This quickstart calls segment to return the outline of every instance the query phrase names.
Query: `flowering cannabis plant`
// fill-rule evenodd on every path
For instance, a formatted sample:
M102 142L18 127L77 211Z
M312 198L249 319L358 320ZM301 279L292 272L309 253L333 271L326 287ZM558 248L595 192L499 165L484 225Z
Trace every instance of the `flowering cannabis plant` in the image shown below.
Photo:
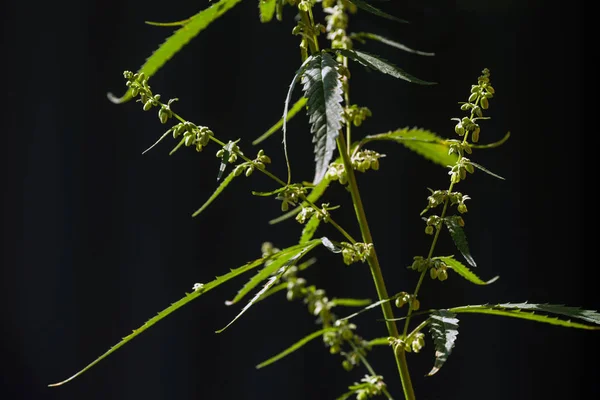
M600 313L562 305L517 303L496 303L421 310L420 290L427 278L441 283L455 275L475 285L489 285L498 278L482 279L470 269L478 266L471 254L464 229L469 195L456 189L478 170L498 179L504 179L473 160L475 150L495 148L508 139L509 133L499 142L480 145L481 129L495 92L488 69L484 69L460 106L463 116L455 118L454 139L445 139L425 129L405 128L357 138L354 132L373 113L366 107L350 101L350 69L358 64L378 72L419 85L434 84L415 77L389 62L361 49L370 41L377 41L402 50L422 55L432 54L414 50L375 33L350 31L350 17L359 12L368 12L399 23L406 22L380 10L365 0L258 0L260 22L265 23L297 15L293 34L298 36L300 47L298 69L290 72L291 83L285 98L282 119L255 141L255 146L281 130L288 176L280 177L270 171L271 158L262 150L251 151L240 147L239 139L221 137L208 127L189 121L174 110L176 99L163 100L149 85L149 79L175 54L204 29L242 0L220 0L187 20L159 25L180 26L148 59L136 73L125 71L124 76L128 90L122 97L108 96L114 103L123 103L135 98L148 111L156 111L160 123L169 127L156 143L171 136L175 142L171 154L184 147L200 152L212 148L219 160L219 167L215 174L218 184L214 193L192 216L200 215L235 179L259 173L268 176L276 186L271 192L253 192L255 196L272 197L280 202L282 215L270 222L275 224L293 217L302 228L299 241L281 248L282 243L264 242L259 257L205 283L194 283L191 292L159 313L75 375L51 386L61 385L74 379L168 315L211 290L248 271L257 271L226 305L233 306L245 300L245 305L231 322L217 332L227 329L249 309L266 298L279 292L286 292L287 300L302 302L320 325L319 329L259 364L257 368L267 367L313 340L320 339L332 355L339 357L343 369L363 368L366 375L358 382L351 383L338 399L354 398L361 400L379 396L393 398L383 378L368 361L370 352L374 346L389 346L394 355L405 399L416 399L406 360L406 352L418 353L425 345L427 332L435 349L435 359L428 375L433 375L442 368L456 344L460 313L475 313L512 317L579 329L600 330ZM415 255L409 268L415 272L414 288L410 291L388 288L372 237L356 176L383 167L383 155L366 146L377 141L396 142L448 170L449 182L446 188L431 190L422 213L425 234L432 238L427 254ZM325 290L310 284L301 275L317 261L307 256L320 245L338 255L344 264L368 263L378 298L376 302L361 299L329 297ZM314 149L314 177L312 182L294 182L287 154L287 122L303 110L308 114ZM338 184L346 187L362 237L356 239L334 220L338 206L322 201L329 186ZM387 331L377 338L363 338L352 318L375 308L381 309ZM449 235L456 246L457 255L440 255L435 247L441 235ZM330 224L337 232L335 237L319 237L317 232L322 224ZM341 307L360 308L357 312L344 316ZM293 103L296 86L302 86L302 96ZM324 20L318 21L313 10L322 8ZM397 318L395 312L404 312L403 317Z

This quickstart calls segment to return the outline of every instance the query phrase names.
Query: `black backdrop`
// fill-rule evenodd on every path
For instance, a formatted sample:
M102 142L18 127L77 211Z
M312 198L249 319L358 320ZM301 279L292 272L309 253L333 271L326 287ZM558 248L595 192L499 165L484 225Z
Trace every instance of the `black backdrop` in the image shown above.
M199 282L205 281L259 255L261 241L269 239L284 247L297 239L299 227L294 221L271 227L265 222L279 213L275 200L252 197L248 191L274 188L263 176L237 180L200 218L189 216L214 190L217 164L213 149L199 155L185 148L169 158L166 143L144 156L140 153L163 132L154 113L143 113L138 104L112 105L106 98L106 91L123 91L122 69L135 70L172 29L144 25L143 20L178 21L205 7L208 2L107 0L69 3L7 1L3 6L4 98L2 160L4 166L2 280L2 385L8 399L333 399L365 371L348 372L316 342L271 367L256 371L254 365L316 329L303 305L272 298L254 308L223 334L213 334L240 310L223 305L245 281L244 276L217 289L169 317L70 384L52 390L45 385L69 376ZM358 136L405 126L423 126L448 137L453 134L451 117L462 115L457 106L484 67L490 68L497 93L482 128L482 142L498 141L509 129L513 136L502 148L475 152L474 159L508 179L502 182L478 172L459 189L471 196L466 228L480 277L502 276L491 287L475 287L453 276L444 285L427 280L422 291L424 308L511 301L551 302L600 309L600 297L595 291L594 262L584 256L584 227L593 228L595 219L586 213L584 93L592 83L584 74L584 2L500 1L413 1L379 3L380 7L413 23L401 25L363 13L351 22L356 31L372 31L437 55L423 58L374 44L368 48L423 79L439 82L435 87L420 87L353 66L352 100L370 106L375 116L356 131ZM163 98L180 97L175 109L185 117L212 128L221 139L242 138L242 146L251 154L250 142L279 117L288 85L299 62L298 38L290 36L294 17L288 8L284 23L259 24L255 1L246 0L201 34L150 81ZM434 359L431 341L419 356L408 355L414 383L420 399L475 399L598 398L597 333L494 317L464 315L456 347L446 366L433 378L424 378ZM426 187L446 188L447 172L398 146L373 146L388 154L379 173L360 176L360 184L390 292L412 289L417 276L405 269L414 254L424 254L429 243L418 215L427 195ZM334 255L318 250L320 265L305 273L308 280L335 296L375 297L366 266L343 267ZM290 122L291 160L296 178L310 180L313 172L306 116ZM385 377L396 399L402 395L391 353L383 348L372 351L374 368ZM352 211L342 190L335 188L329 197L333 203L346 201L335 217L357 236ZM362 334L370 338L386 334L377 311L357 319ZM284 173L280 141L274 138L263 146L274 160L274 171ZM439 251L454 251L446 240Z

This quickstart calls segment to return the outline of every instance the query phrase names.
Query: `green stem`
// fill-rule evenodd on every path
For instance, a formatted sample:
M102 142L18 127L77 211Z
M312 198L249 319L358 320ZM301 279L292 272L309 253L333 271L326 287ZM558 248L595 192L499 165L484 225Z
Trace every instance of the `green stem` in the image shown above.
M364 243L372 244L373 241L355 176L348 153L346 151L347 148L343 133L337 137L338 148L341 155L347 176L348 184L361 233ZM379 300L384 300L389 298L375 248L373 248L370 255L367 259L375 286ZM394 353L402 384L404 393L406 400L414 400L415 397L409 373L404 350L399 350ZM383 302L381 306L389 336L397 338L399 334L396 324L392 320L394 316L390 302Z
M433 255L438 239L442 229L442 223L440 223L440 226L436 227L436 231L431 245L428 253L427 260L429 261ZM419 280L413 293L413 298L417 298L419 291L425 276L428 271L426 268L420 275ZM411 315L413 310L409 306L409 308L405 322L402 337L406 337L409 326ZM443 209L441 215L441 221L445 218L449 202L449 199L447 198L444 203ZM451 194L454 184L452 181L447 192Z

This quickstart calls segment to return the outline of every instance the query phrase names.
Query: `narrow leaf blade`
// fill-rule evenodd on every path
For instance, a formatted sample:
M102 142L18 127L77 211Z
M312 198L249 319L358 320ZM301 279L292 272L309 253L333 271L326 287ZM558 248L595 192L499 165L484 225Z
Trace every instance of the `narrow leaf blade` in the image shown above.
M387 13L375 7L363 0L347 0L354 4L359 8L372 14L394 21L401 23L408 23L408 21L398 18Z
M330 301L336 306L355 307L362 307L367 306L371 304L371 299L365 299L343 298L334 298Z
M460 217L454 216L444 218L444 222L447 227L456 246L468 263L473 267L477 267L476 263L470 253L469 249L466 235L464 231L458 221Z
M314 235L320 224L320 219L316 217L319 214L315 213L311 217L304 227L302 231L301 237L299 243L301 244L306 243L312 239Z
M492 172L479 164L471 161L469 163L475 167L492 176L496 178L501 180L505 180L506 179L501 176Z
M265 140L282 128L283 124L283 117L279 121L270 128L263 134L252 142L253 145L257 145ZM307 100L305 97L301 97L292 107L287 113L287 121L291 120L298 112L302 110L305 105Z
M276 0L259 0L259 8L260 20L263 24L271 21L275 13L276 4Z
M435 345L435 361L434 366L427 376L431 376L438 372L447 360L455 344L458 333L458 319L455 318L456 314L448 310L436 310L430 315L429 322L429 330Z
M377 56L372 55L368 53L356 50L339 49L335 49L336 52L357 62L367 67L378 71L382 73L387 74L396 78L405 80L409 82L424 85L433 85L437 83L422 80L407 73L405 71L384 59Z
M301 254L306 248L314 245L315 241L293 246L292 246L281 251L273 255L268 262L265 263L265 267L255 275L242 287L231 301L226 301L226 305L231 305L235 304L241 300L251 291L262 282L299 254Z
M437 259L444 261L445 264L459 275L471 282L478 285L487 285L492 283L499 279L499 275L485 282L472 272L468 267L461 263L453 257L434 257Z
M325 328L306 336L283 351L256 366L257 370L272 364L290 354L299 349L305 345L309 342L319 337L328 332L336 330L334 328Z
M307 110L313 138L316 168L313 183L318 184L324 177L336 147L336 140L342 125L343 115L342 100L342 85L337 61L326 51L317 56L309 63L301 78L305 95L307 99Z
M433 133L427 130L416 128L408 128L408 127L380 134L367 136L364 141L393 141L399 143L427 159L444 167L456 164L458 157L456 154L448 154L449 148L444 139Z
M192 217L196 217L210 205L221 193L231 182L235 177L234 171L231 171L227 176L221 183L207 201L196 211L192 215Z
M187 23L179 29L162 44L146 61L138 71L144 73L148 77L152 76L183 47L192 39L213 22L242 0L220 0L204 10L191 17ZM107 95L110 101L116 104L124 103L132 98L131 92L129 89L122 97L118 98L111 93Z
M256 302L272 287L276 284L289 267L293 265L301 258L320 243L320 240L313 241L298 253L292 257L277 271L276 275L271 276L261 290L255 294L255 295L237 315L234 319L221 329L216 331L216 333L220 333L224 331L236 321Z
M382 36L371 33L366 32L352 33L351 37L356 39L360 41L361 40L368 39L380 42L389 46L411 53L424 56L433 56L436 54L429 52L425 52L413 49L406 46L402 44L389 39Z
M126 344L143 332L172 313L205 293L245 272L246 272L263 264L266 259L262 258L250 262L236 269L232 269L229 273L223 275L204 285L199 289L187 294L181 299L160 312L137 329L131 334L125 337L118 343L91 363L66 380L56 383L48 385L52 387L62 385L75 379Z
M481 305L473 305L451 308L450 310L456 313L474 313L504 316L528 320L566 327L590 330L600 330L600 313L592 310L584 310L578 307L569 307L562 305L523 303L505 303L492 305L487 304ZM541 314L539 312L558 315L570 318L576 318L595 325L590 325Z

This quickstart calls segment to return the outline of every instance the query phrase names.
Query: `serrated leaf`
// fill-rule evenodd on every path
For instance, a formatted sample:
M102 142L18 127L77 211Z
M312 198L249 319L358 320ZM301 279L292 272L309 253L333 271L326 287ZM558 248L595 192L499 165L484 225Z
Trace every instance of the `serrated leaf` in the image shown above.
M238 302L242 299L252 290L296 256L301 253L307 248L311 248L318 244L319 240L315 240L311 242L295 245L282 250L272 256L268 263L265 263L265 266L242 287L231 301L226 301L225 304L229 306Z
M342 298L334 298L330 301L336 306L355 307L362 307L367 306L371 304L371 299L364 299Z
M328 328L322 329L306 336L283 351L256 366L257 370L258 369L265 367L281 359L299 349L305 345L312 340L321 336L328 332L337 330L334 328Z
M398 18L387 13L375 7L363 0L347 0L354 4L359 8L363 10L378 16L391 20L402 23L408 23L408 21Z
M283 127L283 117L279 121L270 128L263 134L252 142L253 145L257 145L271 136ZM305 105L307 100L305 97L301 97L292 107L287 114L287 121L291 120L300 110L302 110Z
M476 162L469 161L469 165L470 164L488 174L496 178L502 180L506 180L503 177L492 172L479 164L475 163Z
M256 301L262 301L271 296L279 292L287 289L287 282L283 282L270 288L269 290L262 294L260 298ZM312 258L297 266L298 271L302 271L316 263L316 258Z
M405 71L384 59L377 56L372 55L368 53L356 50L336 49L334 51L367 67L378 71L382 73L387 74L396 78L405 80L409 82L424 85L433 85L437 83L422 80L407 73Z
M104 359L132 340L140 334L152 326L172 313L205 293L245 272L246 272L263 264L267 258L261 258L250 262L236 269L232 269L229 273L221 276L210 282L205 284L199 289L191 293L186 293L186 296L179 300L160 312L154 317L149 320L131 334L125 337L118 343L87 366L66 380L56 383L48 385L52 387L62 385L71 381L78 377Z
M556 317L552 317L542 314L536 314L536 312L541 312L575 318L597 325L600 325L600 313L592 310L584 310L578 307L569 307L562 305L541 304L519 303L505 303L492 305L487 304L481 305L473 305L451 308L450 310L456 313L474 313L505 316L535 321L566 327L591 330L600 330L600 326L593 326L567 320L563 320Z
M304 225L299 243L302 244L307 242L312 239L320 223L320 219L317 217L318 213L314 213L311 217L308 222Z
M435 346L435 361L434 366L427 376L431 376L438 372L443 365L447 360L455 344L458 333L458 319L455 318L456 314L448 310L437 310L432 312L429 318L429 330Z
M234 171L231 171L224 180L220 184L215 191L203 205L196 211L192 215L192 217L196 217L198 215L208 207L220 194L231 182L235 177Z
M259 8L260 20L263 24L271 21L275 13L276 4L276 0L259 0Z
M445 217L444 221L457 248L469 264L474 267L477 267L476 263L470 253L468 245L467 238L463 230L458 221L460 217L456 216Z
M313 63L315 59L319 59L319 61L321 57L319 53L318 55L311 55L304 61L296 72L290 85L286 97L284 105L284 110L282 118L283 120L282 128L283 134L283 140L284 154L286 162L288 173L288 183L289 183L291 172L288 155L287 148L287 124L289 104L293 90L294 90L295 86L311 63Z
M179 29L171 36L151 55L137 72L142 72L148 77L152 76L185 45L209 25L242 0L220 0L193 16ZM124 103L132 98L130 89L119 99L111 93L108 93L109 100L116 104Z
M360 32L358 33L352 33L350 38L360 41L364 41L364 39L374 40L395 48L411 53L426 56L433 56L436 54L429 52L425 52L417 50L412 49L402 44L376 34L365 32Z
M401 144L420 155L431 161L444 167L456 164L458 157L456 154L448 154L449 148L444 139L429 131L424 129L408 127L385 133L365 137L362 142L379 141L393 141Z
M224 331L236 321L256 302L272 287L276 284L289 267L293 265L308 252L321 243L321 240L315 240L311 242L298 253L297 253L292 257L277 271L275 275L271 276L261 290L255 294L255 295L237 315L233 320L220 330L215 331L215 333L220 333Z
M395 300L400 295L395 295L390 298L386 299L383 299L373 303L354 313L347 316L339 319L340 320L348 320L355 317L360 314L361 314L378 306L391 301Z
M324 193L328 187L330 183L329 179L325 178L320 181L317 185L313 187L311 191L307 196L307 200L314 204ZM303 206L308 206L308 203L304 202L302 206L299 206L276 218L269 221L271 225L281 222L294 216L300 212ZM342 159L339 158L335 161L337 162Z
M326 51L312 58L301 77L304 93L307 100L307 112L313 138L316 167L313 182L316 185L322 180L326 173L336 147L336 139L342 126L343 116L343 109L341 105L343 91L337 61Z
M499 279L499 275L487 281L483 281L476 275L466 266L454 258L446 256L447 257L435 257L435 258L443 261L447 266L453 270L459 275L471 282L478 285L487 285L492 283Z

